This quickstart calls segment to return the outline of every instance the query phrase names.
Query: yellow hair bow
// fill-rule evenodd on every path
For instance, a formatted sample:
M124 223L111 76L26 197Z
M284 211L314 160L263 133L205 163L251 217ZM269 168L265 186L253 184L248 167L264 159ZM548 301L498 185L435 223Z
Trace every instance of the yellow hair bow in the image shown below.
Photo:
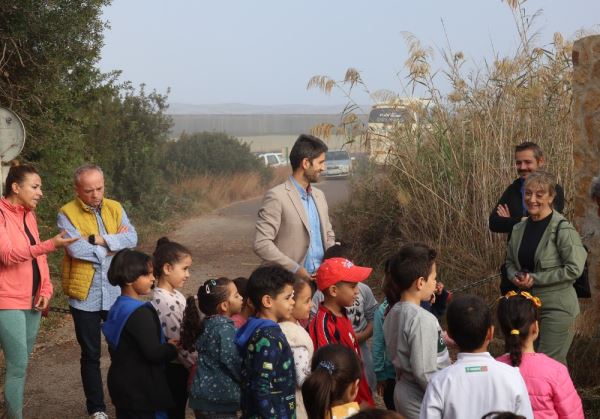
M521 296L532 302L532 303L537 309L541 308L542 304L541 300L537 297L526 291L521 291L517 293L516 291L512 290L511 290L501 297L499 298L504 298L508 299L517 296Z

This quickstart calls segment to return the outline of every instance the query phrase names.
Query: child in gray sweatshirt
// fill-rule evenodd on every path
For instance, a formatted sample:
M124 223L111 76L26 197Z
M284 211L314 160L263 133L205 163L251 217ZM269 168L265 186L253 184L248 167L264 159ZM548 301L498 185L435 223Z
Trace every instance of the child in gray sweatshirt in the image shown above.
M384 284L384 289L390 308L384 322L384 335L389 356L397 372L397 380L394 392L394 400L397 411L407 419L419 418L421 403L428 383L434 373L450 365L449 354L442 335L442 330L436 317L419 305L421 301L429 300L436 288L436 266L435 261L436 251L423 244L404 245L389 261L389 271Z

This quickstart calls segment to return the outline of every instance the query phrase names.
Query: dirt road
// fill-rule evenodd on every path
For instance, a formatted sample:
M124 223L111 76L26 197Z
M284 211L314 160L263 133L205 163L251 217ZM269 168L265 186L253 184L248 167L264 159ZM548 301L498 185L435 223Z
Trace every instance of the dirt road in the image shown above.
M189 247L193 255L193 269L191 277L182 291L186 296L195 293L199 284L209 277L224 276L232 277L248 275L260 263L251 248L254 232L254 225L261 198L241 202L219 210L209 215L187 220L175 231L168 234L169 238ZM69 316L65 316L63 326L52 333L39 337L30 365L26 385L24 418L83 418L87 416L79 369L79 347L76 341L72 322ZM331 210L348 197L348 182L344 180L322 181L319 186L325 193ZM110 361L104 345L101 366L105 377ZM144 243L140 246L144 251L151 252L155 243ZM109 415L114 418L114 411L108 399L108 393L105 388ZM194 417L190 410L189 417Z

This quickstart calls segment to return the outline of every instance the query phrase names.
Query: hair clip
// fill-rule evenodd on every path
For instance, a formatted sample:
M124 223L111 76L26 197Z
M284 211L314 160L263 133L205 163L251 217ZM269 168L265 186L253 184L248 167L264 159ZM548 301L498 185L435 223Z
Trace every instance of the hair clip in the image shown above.
M322 361L318 363L318 368L322 368L328 371L329 375L332 375L335 370L335 367L333 363L329 361Z
M516 336L520 335L520 331L517 329L512 329L510 332L511 335L518 335Z
M521 296L526 299L532 302L532 303L537 309L541 308L542 304L541 300L537 297L526 291L521 291L517 293L516 291L512 290L499 298L500 299L504 298L507 299L517 296Z
M206 294L210 294L211 290L211 286L214 287L217 285L215 280L214 279L210 279L205 282L205 288Z

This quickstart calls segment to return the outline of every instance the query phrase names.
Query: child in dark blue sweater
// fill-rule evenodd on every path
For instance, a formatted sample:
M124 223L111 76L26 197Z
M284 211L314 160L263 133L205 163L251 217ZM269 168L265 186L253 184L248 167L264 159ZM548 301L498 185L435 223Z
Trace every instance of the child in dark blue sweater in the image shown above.
M293 290L294 278L290 272L280 267L261 267L254 271L249 279L246 292L257 311L256 317L250 317L247 323L237 332L236 343L242 356L242 396L241 400L242 418L252 419L257 418L292 419L296 418L295 393L296 382L293 353L278 323L290 317L294 306Z

